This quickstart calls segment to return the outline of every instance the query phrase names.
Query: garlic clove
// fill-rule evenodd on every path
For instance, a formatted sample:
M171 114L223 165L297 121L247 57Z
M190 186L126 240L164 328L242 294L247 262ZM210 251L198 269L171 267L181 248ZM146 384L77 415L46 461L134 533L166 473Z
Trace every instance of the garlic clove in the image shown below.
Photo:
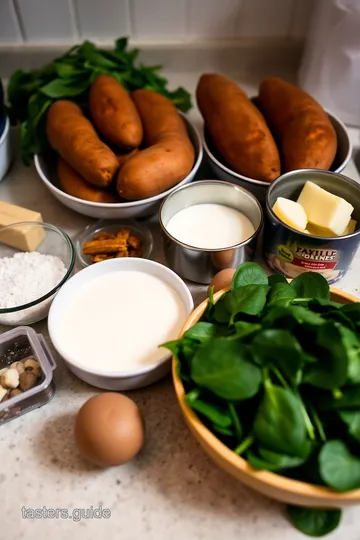
M19 374L17 370L13 368L10 368L3 373L0 378L0 383L3 388L8 389L13 389L18 387L19 385Z

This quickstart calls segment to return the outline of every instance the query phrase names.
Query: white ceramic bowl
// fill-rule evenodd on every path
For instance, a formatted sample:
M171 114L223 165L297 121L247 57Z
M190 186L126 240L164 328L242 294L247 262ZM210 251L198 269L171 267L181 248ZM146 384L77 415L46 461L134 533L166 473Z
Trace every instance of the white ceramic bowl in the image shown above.
M171 353L162 361L140 368L135 369L131 372L105 372L101 370L85 369L83 365L78 363L76 358L71 357L59 337L59 322L66 315L67 303L77 289L98 276L119 271L131 270L145 272L161 279L173 288L179 295L184 305L188 317L194 308L192 296L187 286L173 271L161 264L153 261L137 258L120 258L106 261L90 266L76 274L62 287L51 306L48 319L48 325L49 335L56 350L60 354L71 371L82 380L94 386L109 390L127 390L144 387L155 382L165 376L170 370ZM121 331L117 339L121 340ZM99 339L104 339L104 336L98 336ZM90 339L97 339L92 335Z
M86 201L67 194L58 187L58 183L56 169L56 153L51 153L44 155L35 155L34 160L36 169L42 181L49 190L62 204L79 213L91 217L101 219L123 219L136 218L144 216L148 216L156 212L162 200L173 191L180 186L190 183L194 178L198 170L202 160L203 152L200 135L196 127L183 115L182 115L187 127L188 133L194 147L195 153L195 159L193 167L190 173L180 182L168 190L158 195L143 200L117 203L99 203Z
M203 146L211 169L217 178L229 182L234 183L248 190L257 197L261 203L265 203L267 188L271 185L267 182L247 177L235 172L229 168L218 154L207 133L204 126L203 139ZM336 155L332 167L329 169L333 172L340 173L347 166L352 154L352 144L346 126L333 114L327 111L327 113L336 133L338 146Z
M3 179L10 165L11 161L10 133L10 123L8 117L6 117L4 130L0 138L0 181Z

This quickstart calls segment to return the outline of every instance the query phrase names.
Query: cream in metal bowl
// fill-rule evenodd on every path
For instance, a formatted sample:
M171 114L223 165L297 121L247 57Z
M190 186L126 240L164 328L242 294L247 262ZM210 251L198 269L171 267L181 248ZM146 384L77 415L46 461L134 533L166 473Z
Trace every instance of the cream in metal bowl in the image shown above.
M262 227L263 217L261 206L255 197L245 189L226 182L215 180L205 180L196 182L178 189L165 199L159 211L159 220L163 233L166 258L171 268L185 279L200 283L208 284L217 272L225 268L235 268L244 261L253 259L258 235Z

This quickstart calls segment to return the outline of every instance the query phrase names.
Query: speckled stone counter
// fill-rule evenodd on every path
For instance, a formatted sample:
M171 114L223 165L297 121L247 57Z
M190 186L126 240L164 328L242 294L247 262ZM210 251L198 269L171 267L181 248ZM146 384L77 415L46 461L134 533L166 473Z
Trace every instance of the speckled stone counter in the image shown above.
M55 373L56 391L54 399L47 405L5 425L0 428L0 493L0 538L10 540L61 540L69 538L85 540L93 540L100 536L109 540L216 540L220 537L229 540L293 540L305 538L288 523L283 506L247 489L212 464L195 441L185 425L175 399L170 378L148 388L127 393L139 404L146 421L146 443L140 455L132 462L117 468L98 470L87 465L80 458L74 445L73 428L75 414L83 402L100 391L76 379L65 367L61 359L56 357L58 365ZM34 168L25 168L17 159L6 179L0 185L0 198L41 212L45 220L65 229L73 239L92 220L66 209L52 197L38 178ZM334 540L360 540L360 517L359 508L344 511L342 526L330 538ZM360 260L358 254L350 270L337 286L360 297ZM59 518L30 519L32 510L44 508L68 511L70 517L65 517L65 512L59 512ZM172 83L194 89L196 78L177 73L172 78ZM155 236L154 259L162 261L160 234L153 219L150 224ZM89 509L100 507L110 510L112 516L91 519ZM191 285L196 304L205 297L205 288ZM46 321L33 326L48 340ZM359 179L351 162L344 174ZM82 512L90 518L78 519ZM198 121L196 110L191 116Z

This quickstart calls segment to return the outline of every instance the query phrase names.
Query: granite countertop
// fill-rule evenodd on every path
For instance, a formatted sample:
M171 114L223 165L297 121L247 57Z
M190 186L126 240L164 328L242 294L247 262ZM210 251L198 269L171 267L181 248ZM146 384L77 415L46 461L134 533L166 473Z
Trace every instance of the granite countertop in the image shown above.
M58 365L55 374L56 391L54 399L46 405L0 427L0 487L2 498L0 510L2 537L12 540L42 540L48 536L53 540L60 540L70 537L85 540L94 540L98 534L108 539L135 540L145 538L149 540L216 540L220 535L228 540L276 540L300 540L306 538L290 525L286 518L283 506L250 490L220 470L208 459L186 427L175 398L170 377L146 389L128 392L129 396L137 402L144 415L147 433L145 446L137 458L129 464L106 470L97 470L88 465L80 458L74 445L73 430L75 413L86 400L101 391L80 381L66 369L61 359L55 355ZM25 168L17 157L6 178L0 185L0 199L40 211L44 220L63 228L73 238L92 220L68 210L52 197L38 177L34 168ZM111 511L111 517L99 519L29 519L31 510L44 507L64 510L70 513L75 509L87 510L101 506ZM360 516L356 508L344 511L342 526L330 538L334 539L359 540ZM360 297L360 260L357 255L347 275L336 286ZM178 73L169 77L174 85L181 84L193 90L197 77ZM156 224L153 219L150 224L155 236L154 259L162 261L161 241ZM196 304L205 297L206 288L191 285ZM50 346L46 322L34 325L36 330L43 333ZM359 180L354 164L350 163L344 174ZM189 117L199 123L199 114L194 110ZM360 142L358 131L352 130L355 144ZM253 87L244 85L250 93Z

